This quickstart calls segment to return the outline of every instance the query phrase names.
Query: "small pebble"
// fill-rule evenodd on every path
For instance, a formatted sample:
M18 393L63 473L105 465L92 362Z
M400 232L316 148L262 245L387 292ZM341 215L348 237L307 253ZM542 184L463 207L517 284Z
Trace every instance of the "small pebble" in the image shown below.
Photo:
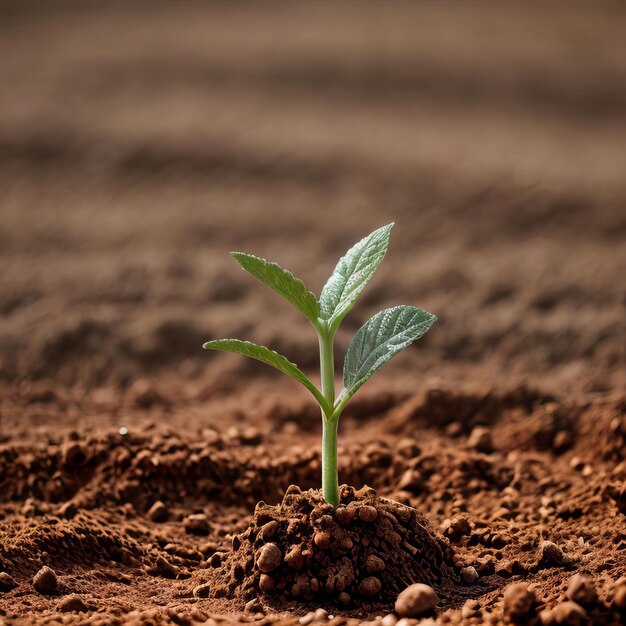
M254 598L247 602L245 606L245 611L252 613L265 613L262 605L258 598Z
M6 572L0 572L0 592L6 592L10 591L16 587L17 587L17 584L10 574Z
M33 585L36 591L43 594L53 593L57 590L58 584L57 576L54 570L47 566L44 566L36 573L33 579Z
M275 586L275 581L272 577L267 574L261 574L259 581L259 586L260 590L266 593L272 591Z
M6 592L10 591L18 586L16 582L11 575L6 572L0 572L0 592Z
M344 604L348 604L350 601L350 595L346 592L341 592L338 597L339 601Z
M592 606L597 600L597 593L594 582L592 577L585 574L581 574L579 573L570 578L567 591L567 596L569 600L583 606Z
M480 452L487 453L493 452L493 444L490 430L483 426L476 426L471 432L468 438L467 443L468 446Z
M396 626L398 619L396 615L392 613L390 613L383 617L383 618L381 622L381 626Z
M504 615L511 622L515 624L521 624L528 620L534 611L535 603L535 593L524 583L516 583L508 586L504 593L503 609Z
M62 599L58 604L57 609L61 612L88 612L89 609L85 603L79 595L73 594Z
M365 598L372 598L379 594L382 586L380 580L374 576L370 576L362 580L359 586L359 594Z
M541 562L556 565L563 565L566 559L564 552L558 545L550 541L543 541L540 546L539 550Z
M197 535L208 535L210 531L210 525L207 517L203 514L194 514L188 516L184 521L184 528L187 533Z
M478 573L475 567L471 566L467 566L462 568L460 573L463 580L468 584L472 584L478 580Z
M441 528L444 535L453 541L457 541L464 536L471 534L471 528L468 520L465 517L457 516L450 519L447 519L442 523Z
M320 549L324 550L330 548L331 538L331 534L327 531L317 531L314 535L313 540L316 546Z
M282 553L278 547L272 543L266 543L260 550L257 555L256 563L259 570L265 573L270 572L279 567L282 561Z
M148 511L147 515L150 520L156 523L160 523L165 522L168 518L169 512L165 504L161 501L155 501Z
M274 519L261 527L259 531L259 537L264 541L266 541L274 536L278 529L279 525Z
M375 555L367 555L365 566L368 574L374 574L379 573L385 570L386 565L382 559Z
M395 612L401 617L414 617L422 614L434 609L439 600L437 594L430 586L420 583L416 583L408 587L399 594L395 604Z

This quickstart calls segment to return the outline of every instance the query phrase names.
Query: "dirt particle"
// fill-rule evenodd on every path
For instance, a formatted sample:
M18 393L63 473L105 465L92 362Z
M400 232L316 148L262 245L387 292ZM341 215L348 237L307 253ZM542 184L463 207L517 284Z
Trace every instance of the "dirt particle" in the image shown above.
M315 533L313 540L316 546L316 547L322 550L325 550L329 548L331 543L331 534L327 531L319 531Z
M274 519L261 527L259 533L259 538L264 541L271 539L275 535L278 528L278 524Z
M345 605L349 603L351 599L350 595L346 592L341 592L338 597L339 602Z
M467 443L468 447L487 454L493 452L493 445L491 433L489 429L483 426L476 426L471 432L468 438Z
M282 552L275 543L268 543L262 547L257 556L256 563L259 570L264 573L267 573L272 571L279 567L282 561Z
M0 572L0 592L7 592L17 587L17 584L11 575L6 572Z
M54 570L47 566L44 566L36 573L33 579L33 585L36 591L42 594L50 594L56 592L58 587L58 579Z
M441 526L442 533L452 541L457 541L463 537L471 534L471 528L469 522L465 517L459 516L458 516L444 520Z
M568 584L567 596L571 601L583 606L590 606L596 603L598 597L593 578L585 574L578 573L571 577Z
M503 610L505 618L515 624L521 624L527 621L534 611L535 603L535 593L524 583L516 583L508 586L504 593Z
M430 586L420 583L414 583L400 593L395 603L395 612L401 617L416 617L434 609L439 601L437 594Z
M368 555L365 563L367 574L375 574L384 571L386 566L382 559L375 555Z
M559 566L565 564L567 559L562 549L556 544L550 541L543 541L539 548L540 560L540 564L545 565L554 565Z
M61 612L87 612L90 610L83 600L79 595L73 594L62 599L58 604L57 609Z
M272 577L267 574L261 574L259 581L259 586L260 590L266 593L270 592L274 589L275 585L275 581Z
M472 566L466 566L461 569L460 574L464 582L468 584L472 584L478 580L479 576L477 570Z
M161 576L167 578L173 579L177 578L181 570L162 556L158 556L153 566L149 568L148 573L155 576Z
M362 580L359 585L359 594L365 598L372 598L376 596L380 593L382 585L380 581L377 577L371 576Z
M558 604L552 611L552 615L556 624L568 626L579 626L587 622L587 614L583 607L572 601L565 601Z
M197 598L205 598L209 597L211 589L211 585L208 583L204 583L194 587L192 591L192 595Z
M353 507L339 506L335 512L335 516L337 520L341 525L345 527L349 526L352 522L356 513L355 509Z
M265 613L262 605L258 598L254 598L247 602L245 606L245 611L251 613Z
M368 523L376 520L378 513L375 507L368 505L360 506L358 512L358 517L363 521Z
M305 563L305 557L303 554L301 546L294 546L285 556L284 560L287 565L291 568L295 570L301 570Z
M155 501L148 511L147 515L150 520L156 523L161 523L167 521L169 514L168 508L166 506L162 501Z
M184 528L186 533L202 536L208 535L210 531L210 525L207 517L203 514L193 514L184 519Z

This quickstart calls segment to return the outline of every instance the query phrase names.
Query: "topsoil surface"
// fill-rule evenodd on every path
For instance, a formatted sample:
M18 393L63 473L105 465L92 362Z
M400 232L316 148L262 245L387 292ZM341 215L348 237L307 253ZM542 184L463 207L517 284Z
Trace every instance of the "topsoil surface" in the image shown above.
M531 585L537 600L521 621L561 604L572 574L591 574L600 600L582 602L582 618L562 610L554 619L618 624L615 596L626 571L626 337L624 273L626 266L626 58L623 54L624 11L617 5L467 5L260 5L174 3L145 5L108 3L69 5L4 3L0 12L0 624L213 624L221 621L295 624L310 611L323 607L337 624L387 615L403 582L428 581L440 595L435 616L443 623L497 623L503 620L504 591L517 581ZM343 512L328 510L320 500L320 418L306 392L257 363L200 349L208 338L237 337L270 345L314 375L318 351L312 329L287 304L240 271L226 252L238 248L282 263L317 292L344 249L366 233L395 219L389 254L337 337L338 362L353 332L378 309L400 303L420 305L440 318L429 334L383 369L348 406L339 429ZM259 568L260 549L272 564Z

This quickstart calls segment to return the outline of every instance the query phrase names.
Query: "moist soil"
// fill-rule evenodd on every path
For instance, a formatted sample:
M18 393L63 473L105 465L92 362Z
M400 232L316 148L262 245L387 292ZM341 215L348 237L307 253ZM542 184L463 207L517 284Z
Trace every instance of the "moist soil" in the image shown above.
M0 81L4 88L0 114L0 624L126 625L313 622L381 626L399 591L414 581L432 586L440 601L424 624L619 624L626 604L626 337L624 289L626 234L624 163L626 94L623 13L579 5L533 7L531 2L498 13L486 7L400 4L391 12L379 5L240 7L238 3L167 3L147 12L126 2L58 6L0 5ZM231 336L267 344L316 377L317 345L310 326L277 296L240 271L227 252L236 248L279 261L318 293L336 260L361 235L395 220L388 256L337 335L337 375L345 348L357 328L379 309L406 302L434 312L440 320L424 338L386 365L349 404L339 426L339 464L342 504L334 511L319 498L321 416L305 391L257 362L201 350L203 340Z

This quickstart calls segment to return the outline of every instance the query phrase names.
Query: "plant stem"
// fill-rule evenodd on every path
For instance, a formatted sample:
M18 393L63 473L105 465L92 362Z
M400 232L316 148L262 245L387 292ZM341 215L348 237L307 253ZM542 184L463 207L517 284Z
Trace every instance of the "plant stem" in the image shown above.
M338 419L331 419L331 414L326 414L322 408L323 433L322 438L322 490L325 501L336 507L339 501L338 492L337 438L337 429ZM335 399L334 360L333 344L334 340L334 332L326 327L322 332L318 332L320 355L320 370L322 386L322 393L332 411Z
M337 446L337 432L338 420L330 421L324 420L323 424L322 447L322 490L324 498L328 503L335 507L339 504L338 481Z
M324 329L319 335L320 369L322 388L322 393L331 408L333 407L335 398L334 361L333 347L334 337L334 333L328 329ZM324 419L330 417L330 415L323 415Z

